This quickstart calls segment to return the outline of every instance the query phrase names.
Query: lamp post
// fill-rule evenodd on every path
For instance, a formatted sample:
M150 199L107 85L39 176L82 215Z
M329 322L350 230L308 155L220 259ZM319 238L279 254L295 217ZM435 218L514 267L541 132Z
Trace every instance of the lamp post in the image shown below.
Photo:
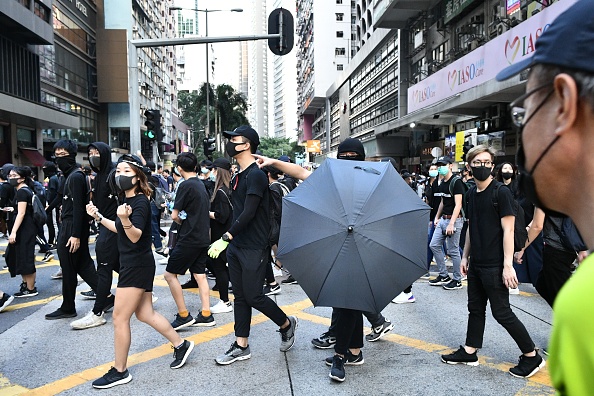
M207 43L206 48L206 96L207 118L207 125L205 129L205 136L208 137L210 130L210 88L209 77L210 73L209 64L209 46ZM243 12L243 9L237 8L225 10L219 9L201 9L189 8L177 7L173 6L175 7L170 7L170 11L178 10L185 10L197 12L201 12L205 13L205 37L208 37L208 14L212 12Z

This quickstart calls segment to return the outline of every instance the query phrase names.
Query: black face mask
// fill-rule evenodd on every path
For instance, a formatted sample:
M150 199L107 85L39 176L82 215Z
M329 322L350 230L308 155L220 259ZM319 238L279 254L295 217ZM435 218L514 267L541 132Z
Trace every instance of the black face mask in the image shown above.
M519 174L518 179L518 185L520 190L529 201L549 215L560 215L560 213L547 208L544 205L537 195L533 174L537 166L560 136L557 136L542 153L535 163L531 171L528 171L525 167L525 153L522 145L520 145L516 158L516 163L518 167Z
M229 141L228 141L225 148L226 152L230 157L234 157L240 153L247 150L248 149L240 150L239 151L235 148L239 145L246 144L244 143L236 143Z
M100 170L100 164L101 160L100 156L89 156L89 162L91 166L97 170Z
M9 178L8 180L10 185L16 188L19 184L18 178Z
M484 181L488 179L491 174L492 169L489 167L480 166L476 167L475 166L471 166L472 173L474 178L479 181Z
M119 176L115 176L115 182L117 186L120 190L125 192L135 187L136 183L135 184L132 180L136 177L134 176L129 176L117 175Z
M76 162L75 158L72 156L68 155L68 156L61 157L57 157L55 160L57 165L62 172L66 172L72 168L74 166L75 166Z
M513 173L511 172L502 172L501 175L504 180L508 180L512 178L513 177Z

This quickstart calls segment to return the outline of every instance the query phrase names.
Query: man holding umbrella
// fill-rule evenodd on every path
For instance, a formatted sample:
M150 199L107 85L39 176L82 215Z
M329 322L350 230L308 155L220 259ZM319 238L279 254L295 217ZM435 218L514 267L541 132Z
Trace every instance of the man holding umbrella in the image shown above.
M362 312L367 309L348 308L354 301L357 305L367 298L352 292L347 285L355 277L357 283L366 283L362 277L358 277L358 268L345 268L351 264L347 258L349 254L342 251L334 258L323 257L315 245L310 245L307 252L311 257L303 256L301 260L305 262L315 263L316 271L301 265L296 268L295 276L298 277L297 272L303 275L303 271L311 273L318 278L327 278L329 283L338 284L340 288L349 290L348 297L335 290L327 292L333 296L333 301L324 301L320 298L312 298L312 295L318 297L326 292L315 288L315 279L299 283L310 297L314 305L333 306L332 325L330 330L334 330L335 342L335 355L326 359L326 364L331 365L330 378L340 382L345 381L345 372L344 365L360 365L364 362L361 350L363 343L363 321ZM355 198L361 192L367 196L358 181L372 184L386 182L378 178L383 173L376 169L362 165L352 166L352 161L365 161L365 154L363 146L357 139L348 138L339 145L337 159L350 161L334 161L342 164L346 171L353 175L352 179L338 185L339 193L347 197L347 202L360 201ZM348 226L348 235L345 240L339 224L338 228L337 239L332 235L322 238L327 247L350 245L356 245L363 249L367 248L359 245L359 232L364 231L367 225L354 221L352 226ZM302 180L308 179L313 173L297 165L257 156L260 166L272 165L285 173ZM356 208L350 207L346 204L337 217L366 217L369 213L358 212ZM311 189L315 190L314 185L308 181L304 183L289 196L299 192L306 196L313 196ZM320 229L324 228L324 224L330 224L330 228L334 227L338 221L318 215L317 207L313 214L320 223ZM324 168L325 164L316 171L312 179L323 177L321 181L329 185L325 172L330 169L330 164ZM393 177L399 179L402 188L411 196L416 197L413 191L408 188L397 173L392 168ZM319 201L328 201L331 206L333 198L320 192L320 196L310 198ZM418 270L418 276L424 271L424 251L418 254L420 264ZM371 261L384 263L381 257L383 253L378 252L371 257ZM425 224L424 220L420 222L419 235L423 239ZM383 234L378 228L383 228L378 220L372 232ZM370 278L381 273L381 270L371 270ZM279 246L279 255L281 255L283 234L281 230L281 242ZM329 268L328 274L321 274L324 266ZM301 241L297 244L308 246L307 242ZM385 200L385 196L374 195L379 199ZM285 227L285 216L280 230ZM388 304L393 296L383 302ZM409 284L401 284L402 290ZM369 241L369 248L375 241ZM392 326L387 331L394 327L390 322L385 321ZM388 168L384 164L382 169ZM421 202L417 198L414 202ZM346 221L351 224L352 219ZM291 223L289 218L286 223ZM344 300L350 300L350 304ZM340 242L341 237L344 243ZM355 184L357 188L353 190ZM359 305L363 307L369 305Z

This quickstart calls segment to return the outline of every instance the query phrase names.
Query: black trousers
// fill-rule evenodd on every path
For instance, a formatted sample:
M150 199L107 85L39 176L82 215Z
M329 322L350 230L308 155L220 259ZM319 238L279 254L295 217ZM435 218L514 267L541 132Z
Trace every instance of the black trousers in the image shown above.
M106 306L108 297L111 293L111 287L113 279L113 271L120 273L119 270L120 265L119 260L114 262L104 262L106 263L98 262L97 265L97 276L98 280L96 292L96 298L93 310L94 314L100 314Z
M207 268L212 271L215 277L215 282L219 292L220 299L225 302L229 301L228 291L229 285L229 271L226 265L227 261L227 255L225 250L220 254L218 258L214 259L207 257Z
M53 244L57 243L56 242L56 236L54 224L53 219L54 213L57 213L56 212L53 208L52 210L46 211L47 217L46 226L47 224L48 232L48 243Z
M75 313L75 297L77 285L77 275L80 275L83 280L96 292L98 280L97 272L89 252L88 239L88 234L84 234L80 239L80 248L75 252L70 254L69 247L65 246L72 234L72 222L66 218L62 223L58 237L58 245L57 249L63 276L62 281L62 290L63 300L61 310L68 313Z
M384 316L381 313L363 312L362 313L367 319L370 323L372 327L377 327L382 325L386 320ZM338 312L339 308L333 308L331 319L331 324L328 330L329 335L336 337L337 331L339 311Z
M363 348L363 316L361 311L339 308L333 308L333 317L335 312L337 316L335 331L336 340L335 351L338 354L345 355L348 349Z
M543 252L543 265L536 282L535 286L538 292L552 308L555 299L561 288L571 276L571 265L576 258L576 253L572 252L568 252L554 248L545 244Z
M236 247L231 243L227 248L227 258L230 276L235 298L234 303L235 335L238 337L249 337L252 308L256 309L272 320L276 324L280 327L286 322L287 316L278 306L273 300L263 294L263 285L266 271L265 266L268 265L268 253L266 249L245 249Z
M502 277L503 267L478 267L471 264L468 273L468 307L469 315L466 342L467 347L482 348L486 316L486 310L487 300L490 304L493 316L508 332L517 344L522 353L527 353L534 350L534 344L525 327L511 309L509 302L509 290L503 283Z

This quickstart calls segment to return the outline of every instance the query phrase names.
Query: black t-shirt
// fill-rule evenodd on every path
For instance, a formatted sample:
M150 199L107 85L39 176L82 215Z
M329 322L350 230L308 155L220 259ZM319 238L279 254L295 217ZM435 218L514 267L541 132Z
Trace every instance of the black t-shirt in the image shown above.
M178 232L178 238L177 245L189 247L205 247L210 244L209 229L210 225L209 214L209 197L204 185L200 180L195 177L191 177L180 184L177 190L173 209L180 211L185 211L187 217L183 220Z
M513 198L510 189L499 186L497 199L498 207L497 209L494 204L494 187L497 183L494 179L487 188L479 193L474 187L467 195L467 206L469 222L470 242L471 250L470 257L471 265L486 267L498 267L503 265L504 256L503 245L503 230L501 226L501 218L515 215L513 207Z
M268 245L268 238L270 230L269 215L269 188L268 179L265 173L259 169L255 162L238 174L231 180L232 191L231 200L233 207L233 222L236 222L238 218L244 210L245 200L248 195L255 195L261 198L260 203L256 211L254 218L248 222L242 232L237 235L233 235L232 243L238 247L248 249L265 249Z
M14 209L13 214L11 218L11 223L13 223L17 216L18 212L18 202L26 202L27 206L25 214L24 222L19 230L19 232L23 229L25 225L29 226L29 220L33 220L33 210L31 202L32 202L33 192L28 187L23 187L15 191L16 193L12 205Z
M427 203L431 206L430 219L432 221L434 220L441 201L441 193L439 193L439 187L440 183L438 178L435 178L432 184L427 183L425 190L425 194L427 198Z
M447 181L443 181L438 187L438 191L441 196L443 202L443 206L442 215L452 215L455 207L455 199L450 193L450 183L455 176L451 176ZM453 187L453 192L455 196L459 194L463 195L465 191L462 180L458 178L458 180ZM461 214L458 216L461 217Z
M221 186L217 191L214 199L210 205L210 209L214 214L215 218L210 220L211 234L211 241L213 242L221 238L224 233L228 231L232 223L232 212L229 189L225 186Z
M143 231L139 240L135 243L131 242L126 233L119 217L116 218L115 223L117 231L118 241L118 245L120 256L120 265L122 268L129 267L146 267L155 266L154 258L151 249L152 242L151 221L151 211L149 198L142 194L129 198L125 198L124 202L132 207L132 213L129 218L130 222L137 228Z

